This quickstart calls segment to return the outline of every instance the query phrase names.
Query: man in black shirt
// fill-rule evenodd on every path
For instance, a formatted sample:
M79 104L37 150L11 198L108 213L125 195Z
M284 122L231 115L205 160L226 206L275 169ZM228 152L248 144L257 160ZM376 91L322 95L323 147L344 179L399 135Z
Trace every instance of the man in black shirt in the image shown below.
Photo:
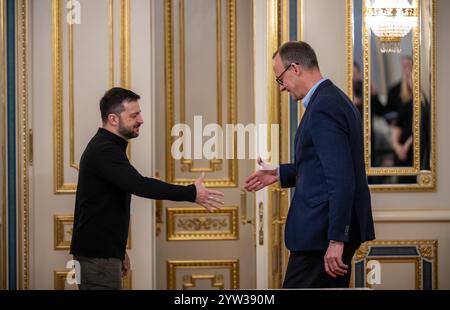
M100 107L103 126L90 141L81 157L76 196L74 226L71 247L71 253L80 264L81 283L79 289L121 289L121 276L125 276L131 267L126 250L129 226L131 194L151 199L195 202L211 211L219 208L222 203L223 193L205 188L202 184L204 174L191 185L187 186L178 186L142 176L130 163L126 154L127 140L137 137L143 120L138 102L140 96L129 90L116 87L106 92L100 102Z

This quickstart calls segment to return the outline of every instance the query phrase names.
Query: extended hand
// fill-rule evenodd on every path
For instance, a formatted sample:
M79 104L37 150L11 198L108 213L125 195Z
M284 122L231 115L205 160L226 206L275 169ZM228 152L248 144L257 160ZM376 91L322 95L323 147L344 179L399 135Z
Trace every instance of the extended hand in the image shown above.
M258 163L261 167L261 169L255 172L246 179L245 184L245 189L248 191L257 191L265 187L278 181L277 169L272 167L269 165L263 162L259 156Z
M334 278L345 275L348 271L348 266L344 264L342 260L342 256L344 248L344 242L338 241L331 241L329 245L326 253L324 257L324 264L326 272L332 277Z
M197 192L196 198L195 202L200 205L209 210L209 211L213 211L217 209L223 205L223 200L224 194L219 191L208 189L202 185L205 175L203 172L200 177L195 181L195 185Z

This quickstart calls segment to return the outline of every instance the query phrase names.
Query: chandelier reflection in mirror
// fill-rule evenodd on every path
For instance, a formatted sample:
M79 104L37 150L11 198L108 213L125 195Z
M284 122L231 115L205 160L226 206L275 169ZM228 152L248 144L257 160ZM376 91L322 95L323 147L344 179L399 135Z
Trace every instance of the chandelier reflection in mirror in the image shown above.
M401 47L400 42L402 37L406 36L410 32L412 28L417 26L418 22L418 10L416 6L411 4L408 0L366 0L367 4L364 12L367 24L376 36L380 38L381 47L380 48L381 52L386 53L401 53Z

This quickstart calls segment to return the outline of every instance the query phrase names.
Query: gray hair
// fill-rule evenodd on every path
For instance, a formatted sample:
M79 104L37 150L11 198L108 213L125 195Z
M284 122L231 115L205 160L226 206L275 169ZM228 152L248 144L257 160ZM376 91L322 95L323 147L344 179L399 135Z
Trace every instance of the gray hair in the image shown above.
M285 68L294 63L300 64L304 68L309 70L312 69L319 69L319 67L316 54L312 47L307 43L303 41L289 41L280 46L277 51L273 55L273 59L279 54L282 62Z

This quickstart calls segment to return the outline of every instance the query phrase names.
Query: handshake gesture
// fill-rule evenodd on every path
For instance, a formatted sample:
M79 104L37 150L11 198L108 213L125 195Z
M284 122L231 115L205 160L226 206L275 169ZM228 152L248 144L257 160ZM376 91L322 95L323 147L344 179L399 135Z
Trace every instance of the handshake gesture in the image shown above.
M205 175L203 172L195 182L195 185L197 193L195 202L205 208L211 212L220 208L224 204L223 201L224 194L219 191L208 189L203 186L203 182Z
M261 169L255 172L246 179L245 184L245 189L248 191L257 191L261 189L278 181L279 177L278 176L277 168L263 162L261 158L258 158L258 163L261 167ZM195 186L197 191L196 201L195 202L210 211L218 210L223 204L223 200L224 194L219 191L208 189L202 185L203 183L205 175L203 172L195 182Z
M255 172L246 179L245 188L248 191L257 191L261 189L278 181L279 178L277 170L277 167L274 167L266 163L265 164L259 156L257 161L261 168L261 169Z

